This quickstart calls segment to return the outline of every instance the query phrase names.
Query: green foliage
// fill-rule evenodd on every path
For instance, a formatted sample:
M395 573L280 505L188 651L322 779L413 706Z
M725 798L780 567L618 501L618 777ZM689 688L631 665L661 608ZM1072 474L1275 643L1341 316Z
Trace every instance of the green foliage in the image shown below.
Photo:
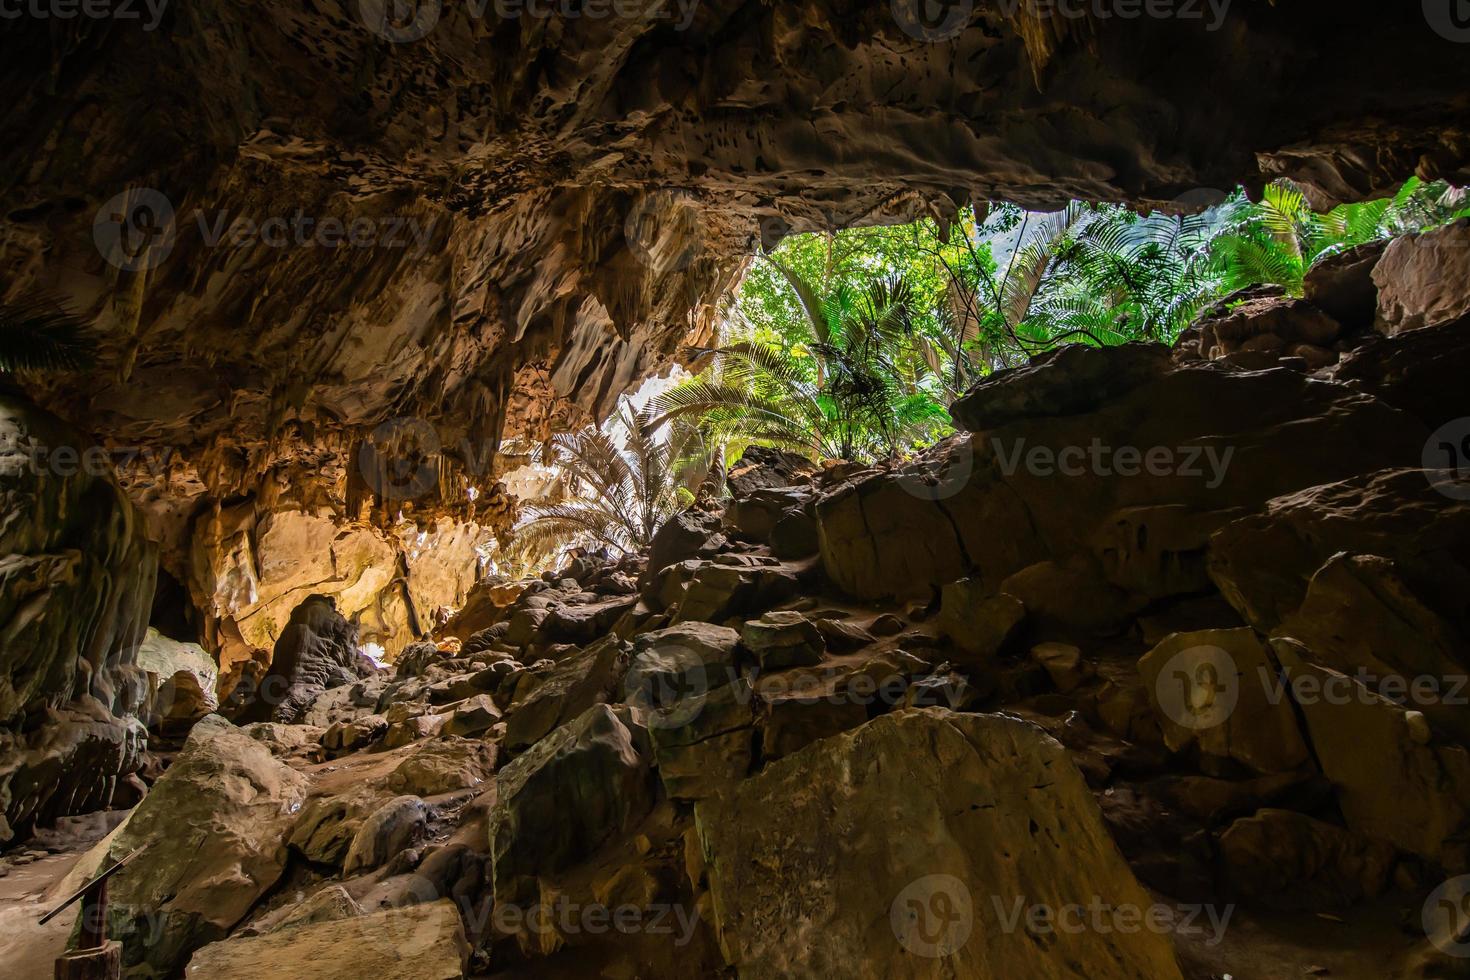
M95 358L96 341L84 320L66 310L55 300L48 297L36 297L9 303L0 303L0 372L76 370L90 365Z
M657 529L671 516L691 504L699 493L715 492L723 479L717 452L711 449L697 428L679 423L664 429L647 408L635 414L625 402L609 425L556 435L539 455L541 463L558 468L557 482L545 496L527 503L527 518L505 551L529 567L543 566L561 552L575 546L612 549L626 555L647 547Z
M1284 180L1268 186L1259 205L1238 194L1219 209L1225 226L1210 243L1210 267L1221 295L1255 284L1277 284L1293 295L1301 295L1306 272L1319 261L1354 246L1432 227L1470 214L1464 194L1443 183L1426 184L1412 177L1393 197L1339 206L1324 214L1313 212L1299 189Z
M1470 213L1463 192L1411 179L1392 198L1341 206L1323 215L1312 212L1300 190L1286 181L1268 186L1258 204L1238 192L1216 207L1194 215L1138 214L1122 206L1076 202L1056 214L1039 214L996 203L963 209L952 224L924 219L908 225L789 237L772 254L757 256L729 313L730 342L711 353L703 375L671 390L657 405L663 416L696 422L708 436L726 443L765 442L822 457L867 460L908 453L948 432L946 405L983 376L1064 344L1108 345L1140 340L1170 343L1206 308L1241 287L1272 282L1297 295L1312 264L1353 245L1429 227Z
M710 352L710 364L701 375L680 384L654 401L660 419L693 421L711 440L727 443L756 441L802 452L814 457L869 460L902 454L946 432L949 418L939 399L943 392L921 350L920 324L926 317L915 282L891 270L859 284L831 277L817 282L799 269L810 264L769 257L762 260L790 290L786 306L770 292L762 292L755 313L765 316L765 327L742 323L743 340Z

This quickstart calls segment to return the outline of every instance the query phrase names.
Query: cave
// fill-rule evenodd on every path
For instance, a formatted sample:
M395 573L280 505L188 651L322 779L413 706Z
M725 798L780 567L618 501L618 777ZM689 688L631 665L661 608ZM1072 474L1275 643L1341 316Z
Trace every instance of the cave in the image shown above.
M1470 976L1470 133L1470 20L1463 0L1371 5L1226 0L323 0L309 4L28 0L0 5L0 73L13 97L0 128L0 947L0 972L9 977L454 978L1417 978ZM756 385L751 365L809 386L789 397L842 438L795 445L767 407L698 416L704 468L658 512L604 487L599 518L626 528L611 546L559 544L536 562L515 550L536 522L584 520L565 505L614 464L633 481L680 454L640 440ZM898 309L899 275L865 294L801 288L798 261L866 233L883 237L884 271L922 263L946 312L916 328ZM1046 277L1122 240L1139 263L1038 300ZM896 408L873 390L934 391L923 439L895 442ZM751 289L815 332L798 343L763 320L730 338ZM904 360L852 373L853 344L881 342L902 319ZM1211 280L1179 304L1155 303L1166 268ZM976 269L1002 282L986 309L956 303ZM1236 235L1234 250L1158 234L1183 227ZM1232 214L1283 248L1269 267ZM1051 312L1085 325L1037 338L1032 326ZM864 405L863 441L843 429L847 404Z

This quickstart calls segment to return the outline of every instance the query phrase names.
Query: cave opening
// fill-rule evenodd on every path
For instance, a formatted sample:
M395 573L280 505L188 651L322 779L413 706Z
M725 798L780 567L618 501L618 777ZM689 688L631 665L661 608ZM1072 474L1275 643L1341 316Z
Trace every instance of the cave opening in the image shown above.
M1464 973L1470 876L1470 403L1470 36L1459 0L1372 6L1218 0L824 0L776 4L755 0L186 5L30 0L4 8L0 160L0 971L22 977L893 977L1432 977Z

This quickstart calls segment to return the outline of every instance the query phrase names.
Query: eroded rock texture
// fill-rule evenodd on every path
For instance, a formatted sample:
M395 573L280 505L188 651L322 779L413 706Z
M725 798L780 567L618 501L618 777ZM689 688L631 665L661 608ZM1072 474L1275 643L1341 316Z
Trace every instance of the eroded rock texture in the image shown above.
M619 392L708 338L715 300L753 249L786 233L933 214L945 219L970 199L1004 198L1039 207L1085 197L1181 208L1204 203L1195 192L1291 175L1321 204L1380 193L1411 171L1453 178L1467 174L1466 59L1413 5L1321 11L1285 4L1190 5L1182 16L1127 18L955 3L938 27L917 24L914 3L841 0L786 5L743 0L651 4L637 17L598 7L544 18L519 6L425 3L412 23L384 25L368 15L384 6L334 0L306 11L276 1L248 9L216 1L165 8L157 24L18 21L5 76L13 100L2 128L7 183L0 232L16 289L53 286L106 331L108 377L81 387L57 382L47 397L114 444L153 450L126 478L170 540L186 536L199 504L249 496L254 517L331 503L339 525L358 518L369 500L380 523L404 508L492 525L504 516L502 443L605 414Z
M14 395L0 394L0 843L37 822L110 806L120 782L139 768L145 735L137 717L162 679L138 666L137 655L147 624L157 564L157 547L144 536L138 513L105 468L99 472L74 456L60 467L46 456L53 447L78 445L78 433L57 418Z
M756 454L736 471L737 500L682 514L647 555L577 561L547 582L476 584L481 547L513 517L504 477L548 433L603 415L621 391L710 339L715 301L753 249L794 231L953 213L974 198L1052 207L1076 196L1186 209L1209 201L1200 191L1290 175L1321 205L1383 193L1409 173L1466 180L1470 62L1414 3L1364 9L1242 2L1192 18L1075 18L963 3L953 36L924 38L898 2L713 0L658 16L481 17L464 3L419 5L419 38L363 21L377 3L200 3L168 6L157 26L21 21L7 38L1 242L11 273L5 297L46 286L92 320L104 339L100 371L32 383L30 395L79 424L88 438L27 407L4 409L50 448L101 444L121 460L119 478L55 479L3 458L0 792L8 831L39 816L127 801L147 689L129 654L145 627L155 548L193 607L226 681L280 678L284 695L247 728L207 715L123 827L85 865L149 845L116 882L113 925L132 976L278 973L283 958L317 976L452 976L962 975L977 968L1052 976L1247 975L1263 960L1292 974L1445 975L1445 929L1405 922L1441 880L1470 868L1470 724L1441 689L1411 701L1385 672L1450 673L1464 664L1464 479L1428 465L1431 431L1464 416L1463 227L1343 257L1314 275L1303 300L1260 292L1225 303L1174 348L1067 349L988 380L954 407L965 433L909 465L818 469ZM1058 934L1027 907L1101 903L1110 916L1241 898L1273 907L1268 945L1249 929L1205 943L1180 930ZM406 657L395 673L358 671L352 631ZM1323 903L1363 918L1320 937ZM1308 695L1312 684L1353 692L1343 705ZM466 606L436 638L441 611Z

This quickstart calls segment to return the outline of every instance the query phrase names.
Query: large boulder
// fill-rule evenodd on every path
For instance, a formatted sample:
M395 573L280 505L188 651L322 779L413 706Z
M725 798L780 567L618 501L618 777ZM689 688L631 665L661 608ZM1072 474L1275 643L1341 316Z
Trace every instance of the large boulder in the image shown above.
M734 629L696 621L642 634L633 642L634 656L623 681L623 702L647 712L675 710L685 698L697 697L731 682L737 675L736 654L741 636Z
M505 716L506 726L505 745L512 750L527 749L553 730L576 719L595 704L609 701L616 691L627 667L627 656L617 636L609 636L569 656L535 681L533 691L510 707Z
M223 938L279 879L287 861L286 840L308 788L306 778L274 758L268 748L217 715L209 715L195 725L177 758L106 847L107 860L117 860L143 845L148 848L110 881L108 926L111 937L122 942L128 975L138 977L170 976L181 968L195 948Z
M935 449L932 457L856 479L821 497L816 506L824 568L840 589L863 599L920 596L959 577L977 578L985 591L998 591L1003 579L1035 563L1095 550L1109 574L1155 593L1204 586L1198 574L1198 544L1218 526L1283 494L1391 466L1418 466L1428 431L1416 418L1342 385L1326 384L1290 370L1243 371L1219 364L1170 368L1140 350L1121 355L1088 348L1030 369L998 373L971 391L972 412L956 411L957 422L993 426ZM1136 515L1167 530L1166 549L1195 563L1174 574L1145 553L1129 568L1130 555L1116 553L1119 514ZM1083 388L1113 368L1122 376L1099 387L1112 396L1057 394L1069 380ZM1139 508L1175 508L1150 514Z
M941 592L940 612L936 624L939 630L966 654L967 662L979 664L991 661L1006 644L1026 617L1026 606L1016 597L1002 593L989 595L973 579L962 579L944 586Z
M1312 663L1309 650L1288 641L1276 641L1273 645L1285 669L1321 770L1333 785L1348 828L1366 838L1385 841L1460 874L1470 868L1470 750L1434 737L1422 714L1377 695L1354 678Z
M1010 977L1085 976L1094 980L1181 977L1170 940L1156 931L1107 928L1028 933L1028 911L1039 905L1058 916L1096 900L1112 913L1138 915L1153 905L1110 838L1091 794L1060 744L1025 722L999 715L956 714L940 708L889 714L852 731L814 743L735 787L732 793L696 803L696 827L710 886L712 913L724 956L741 976Z
M358 648L356 630L338 611L332 597L313 594L296 607L276 643L269 669L253 691L235 691L235 698L244 703L235 716L243 723L266 721L293 723L299 721L314 700L326 690L351 684L372 672Z
M187 978L246 980L355 980L370 977L374 980L457 980L463 976L469 952L460 915L454 903L447 898L425 904L395 907L365 915L286 924L264 935L234 938L211 944L195 953L184 974Z
M690 509L678 513L669 518L654 535L649 545L647 569L650 576L672 564L706 554L722 539L720 532L722 521L721 514L695 509Z
M1302 605L1313 577L1336 553L1374 555L1393 560L1395 572L1423 601L1463 629L1466 624L1462 598L1470 589L1470 491L1463 500L1450 497L1436 489L1436 475L1422 470L1403 468L1371 472L1284 495L1268 502L1264 512L1229 523L1212 535L1209 554L1209 573L1220 591L1248 623L1268 633Z
M1027 419L1073 415L1091 411L1158 377L1171 366L1169 350L1161 345L1137 343L1105 348L1069 346L1035 356L1027 366L998 372L950 406L956 425L973 432L983 432Z
M1392 240L1373 270L1373 279L1378 288L1377 329L1388 336L1451 322L1470 313L1470 217L1421 234L1406 235Z
M731 492L737 499L763 489L786 488L810 484L812 476L818 472L819 467L807 458L795 453L753 444L747 447L740 458L730 468L727 474L727 484Z
M654 792L646 734L623 713L600 703L541 740L497 774L495 803L488 818L496 901L516 894L516 878L553 875L588 857L616 835L630 830L652 809Z
M1194 744L1206 755L1235 761L1259 773L1288 772L1306 764L1309 755L1290 701L1281 689L1276 665L1255 633L1249 628L1173 633L1138 661L1139 672L1169 748L1177 753Z
M1470 315L1430 330L1411 331L1390 337L1377 337L1346 354L1334 374L1336 380L1349 384L1415 416L1430 429L1437 430L1470 416L1470 391L1462 381L1470 372ZM1468 433L1458 428L1440 434L1459 452L1459 441ZM1452 466L1461 461L1440 455L1426 466Z
M0 392L0 636L0 821L0 844L36 823L108 806L120 783L139 768L145 733L136 719L151 691L147 674L137 664L137 651L147 624L157 571L157 548L145 537L143 521L114 478L110 453L56 417L15 396Z

